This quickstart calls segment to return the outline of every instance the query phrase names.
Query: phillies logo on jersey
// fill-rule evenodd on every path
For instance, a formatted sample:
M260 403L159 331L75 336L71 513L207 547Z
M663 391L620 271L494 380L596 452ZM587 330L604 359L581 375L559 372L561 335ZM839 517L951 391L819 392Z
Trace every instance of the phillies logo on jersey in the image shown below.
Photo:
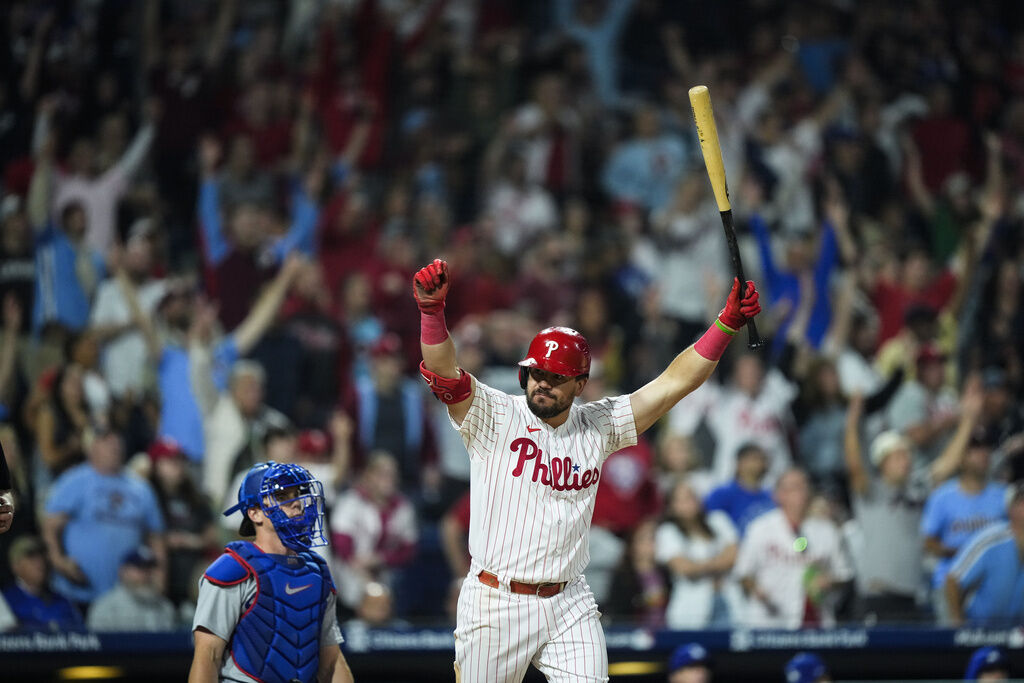
M533 461L532 482L539 481L557 491L574 490L583 490L597 483L600 475L598 468L588 469L580 473L580 466L573 463L570 457L552 458L549 466L541 461L542 451L532 439L521 437L511 443L510 450L519 452L518 460L511 476L518 477L523 475L527 461Z

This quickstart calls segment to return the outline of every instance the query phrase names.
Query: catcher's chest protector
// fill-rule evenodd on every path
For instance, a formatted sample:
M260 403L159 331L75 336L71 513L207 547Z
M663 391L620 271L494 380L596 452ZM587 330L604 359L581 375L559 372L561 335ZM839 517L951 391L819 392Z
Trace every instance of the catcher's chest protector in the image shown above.
M319 664L320 633L326 599L333 587L326 563L315 553L305 552L292 556L272 555L264 553L247 541L238 541L228 545L227 550L256 577L258 585L255 600L242 617L232 637L231 652L236 665L251 677L266 683L289 683L293 681L315 681Z

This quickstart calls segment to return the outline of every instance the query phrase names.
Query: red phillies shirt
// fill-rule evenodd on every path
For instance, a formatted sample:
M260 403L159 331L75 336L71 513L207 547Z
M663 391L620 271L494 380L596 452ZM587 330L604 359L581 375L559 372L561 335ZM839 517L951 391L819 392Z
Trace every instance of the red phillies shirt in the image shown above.
M659 514L661 508L660 494L652 476L653 464L653 452L647 440L641 436L637 444L612 453L603 464L592 523L620 534L635 528L642 519Z
M907 309L914 305L926 305L937 311L941 311L947 304L951 298L956 285L956 278L948 269L934 279L923 291L912 292L895 283L879 280L872 293L872 300L880 319L879 346L900 332L904 324L904 317Z

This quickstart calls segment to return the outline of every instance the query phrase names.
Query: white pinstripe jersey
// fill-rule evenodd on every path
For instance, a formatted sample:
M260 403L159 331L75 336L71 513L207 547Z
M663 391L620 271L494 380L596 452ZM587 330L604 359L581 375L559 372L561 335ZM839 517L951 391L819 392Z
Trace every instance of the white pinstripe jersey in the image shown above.
M469 410L459 429L471 459L471 511L469 535L469 551L475 563L506 581L512 579L531 583L567 581L580 574L589 561L589 532L601 467L609 454L636 443L637 435L629 395L620 396L572 406L567 421L554 429L532 414L523 395L513 396L484 385L475 379L475 394Z

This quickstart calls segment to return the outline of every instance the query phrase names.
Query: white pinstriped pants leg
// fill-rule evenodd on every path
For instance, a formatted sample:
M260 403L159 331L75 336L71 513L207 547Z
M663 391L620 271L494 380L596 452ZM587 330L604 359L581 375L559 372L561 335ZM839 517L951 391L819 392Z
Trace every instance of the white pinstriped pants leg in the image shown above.
M593 594L582 576L572 580L560 594L549 598L516 594L484 585L473 575L464 581L460 594L455 639L457 681L461 683L521 683L531 663L539 669L550 683L608 682L608 661L605 639L598 609Z

